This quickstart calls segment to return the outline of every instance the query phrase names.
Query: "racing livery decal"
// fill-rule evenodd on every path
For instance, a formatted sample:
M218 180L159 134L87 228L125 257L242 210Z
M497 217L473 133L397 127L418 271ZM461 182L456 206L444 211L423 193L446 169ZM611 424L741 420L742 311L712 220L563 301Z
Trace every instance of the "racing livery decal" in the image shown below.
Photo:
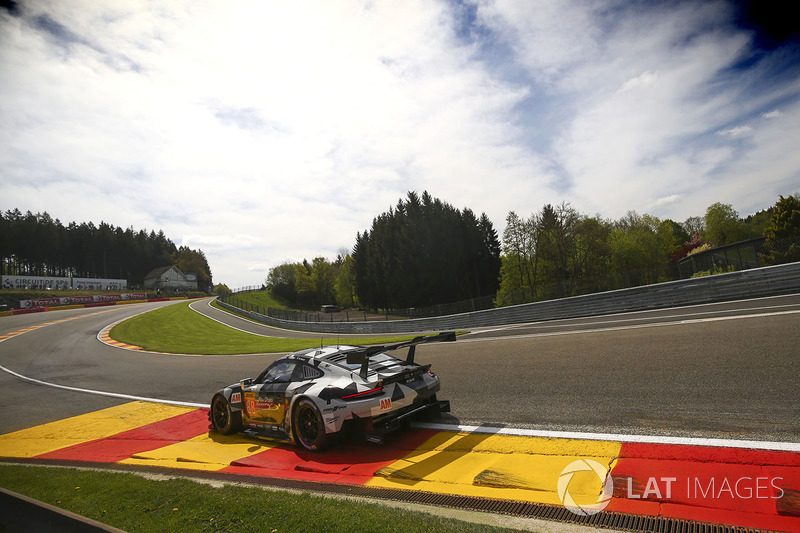
M248 378L217 392L212 398L209 416L212 429L224 434L243 432L257 436L294 442L310 451L320 451L333 441L329 436L350 428L362 433L369 442L383 442L384 435L401 427L404 420L427 413L449 412L449 402L437 400L436 395L440 388L439 378L430 371L430 365L420 365L414 361L415 349L418 344L456 341L455 332L419 337L412 340L386 346L331 346L302 350L277 359L255 378ZM409 348L405 360L391 356L387 353L402 348ZM244 411L241 403L243 393Z

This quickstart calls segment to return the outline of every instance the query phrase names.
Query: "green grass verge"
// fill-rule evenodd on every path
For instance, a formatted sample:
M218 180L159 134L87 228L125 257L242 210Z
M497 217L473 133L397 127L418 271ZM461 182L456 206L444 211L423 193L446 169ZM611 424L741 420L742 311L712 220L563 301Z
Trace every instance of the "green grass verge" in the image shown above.
M398 509L377 504L356 502L318 496L227 484L219 489L184 479L152 480L134 474L91 471L68 468L50 468L0 464L0 486L7 489L126 531L147 532L238 532L283 533L318 531L334 533L400 531L405 533L456 532L508 532L513 530L440 517L433 514Z
M254 306L259 306L263 308L285 309L289 309L289 306L281 299L275 296L269 290L263 290L261 291L256 291L236 294L235 298L244 302L246 302Z
M114 327L110 333L111 339L138 346L150 351L187 354L208 354L213 355L259 353L281 353L319 346L321 341L327 344L384 344L412 339L413 336L394 337L346 338L339 338L334 334L320 334L317 339L310 339L263 337L235 330L205 317L189 309L189 302L182 302L147 312L124 321Z

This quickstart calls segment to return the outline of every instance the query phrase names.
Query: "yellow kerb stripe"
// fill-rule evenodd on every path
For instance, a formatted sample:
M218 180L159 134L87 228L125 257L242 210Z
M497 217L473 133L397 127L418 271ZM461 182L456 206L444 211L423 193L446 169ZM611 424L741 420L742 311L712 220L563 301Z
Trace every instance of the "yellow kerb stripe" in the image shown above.
M66 419L6 434L0 436L0 457L27 458L61 449L66 447L107 437L195 410L193 408L173 406L137 401Z
M616 442L564 439L556 439L444 432L436 435L404 458L378 471L368 486L403 488L442 493L516 500L552 504L561 504L556 487L563 470L575 460L592 459L611 469L619 456L622 443ZM584 495L593 502L602 490L602 483L593 472L590 476L579 472L569 484L570 494L577 499Z
M206 433L188 440L150 451L137 454L128 459L121 461L120 464L142 465L197 470L214 471L228 467L232 461L239 460L275 447L279 444L262 441L255 441L251 438L243 435L234 435L226 436L214 433Z

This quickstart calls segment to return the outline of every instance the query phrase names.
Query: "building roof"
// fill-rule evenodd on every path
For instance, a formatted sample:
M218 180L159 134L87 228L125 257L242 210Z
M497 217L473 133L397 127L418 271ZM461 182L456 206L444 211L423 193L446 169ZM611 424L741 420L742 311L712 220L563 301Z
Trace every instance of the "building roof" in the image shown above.
M174 265L168 265L170 266L159 267L152 270L145 276L144 280L153 279L157 279L161 277L166 272L173 268L179 273L183 276L183 273Z

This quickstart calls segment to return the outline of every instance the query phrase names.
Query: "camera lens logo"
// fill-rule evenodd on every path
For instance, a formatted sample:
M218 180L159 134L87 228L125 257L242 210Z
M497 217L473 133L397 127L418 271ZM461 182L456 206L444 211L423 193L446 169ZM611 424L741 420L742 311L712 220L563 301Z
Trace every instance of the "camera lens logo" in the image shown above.
M571 512L580 516L590 516L601 512L609 503L613 494L613 479L608 473L608 469L599 462L589 459L580 459L571 463L561 472L557 486L558 496L563 505ZM602 490L595 502L578 504L568 490L574 475L579 472L594 472L602 486Z

